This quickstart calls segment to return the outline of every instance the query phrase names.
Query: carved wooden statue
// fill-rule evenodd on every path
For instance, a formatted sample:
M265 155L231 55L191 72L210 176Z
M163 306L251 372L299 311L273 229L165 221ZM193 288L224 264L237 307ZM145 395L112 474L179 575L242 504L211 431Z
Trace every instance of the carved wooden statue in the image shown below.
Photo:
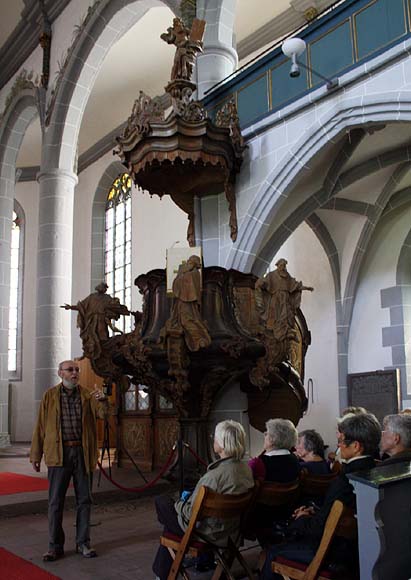
M188 389L189 385L187 381L189 361L187 350L194 352L207 347L211 344L211 337L201 315L201 262L199 256L193 255L184 263L180 265L177 275L173 283L173 291L174 297L171 315L165 325L165 333L169 366L169 375L175 377L177 390L184 391Z
M161 34L161 39L168 43L176 45L176 50L171 75L171 80L185 80L190 82L197 53L202 52L202 41L194 38L190 30L185 26L180 18L173 18L173 26L168 28L166 33Z
M298 334L296 328L296 315L301 303L302 290L314 291L312 287L304 286L302 282L296 280L287 272L287 260L281 258L276 264L276 268L273 272L269 272L266 276L257 280L255 287L257 304L261 313L263 329L263 340L266 350L266 354L252 371L250 375L253 384L262 387L268 385L267 371L274 372L277 364L285 360L291 360L293 356L292 342L298 340Z
M118 298L111 296L107 294L108 285L103 282L94 287L96 291L74 305L65 304L62 308L78 311L77 324L83 344L84 355L91 359L95 359L99 358L102 348L102 343L109 338L109 328L114 332L121 332L113 325L112 320L118 320L121 315L129 315L130 313L127 307L121 304Z

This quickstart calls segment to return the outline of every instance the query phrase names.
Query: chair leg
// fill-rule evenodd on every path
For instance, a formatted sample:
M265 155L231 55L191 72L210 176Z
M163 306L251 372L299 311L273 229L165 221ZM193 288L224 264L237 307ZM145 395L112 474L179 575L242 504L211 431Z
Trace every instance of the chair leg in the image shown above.
M216 559L218 563L217 567L212 577L212 580L217 580L220 578L223 571L229 580L235 580L235 578L232 574L230 569L234 559L232 553L228 551L228 555L225 557L223 551L216 550L215 553Z
M180 573L184 580L191 580L184 568L182 564L183 558L180 557L178 558L179 562L175 563L176 557L176 553L173 549L168 547L169 552L174 561L170 570L167 580L176 580ZM184 558L184 553L183 556Z
M239 549L235 548L236 552L235 554L239 562L247 574L249 580L254 580L254 575L251 569L242 555Z
M218 562L215 570L212 576L211 580L220 580L221 576L224 571L224 570L221 564Z
M258 560L258 568L259 572L261 572L263 568L266 559L267 553L268 552L264 549L260 552Z

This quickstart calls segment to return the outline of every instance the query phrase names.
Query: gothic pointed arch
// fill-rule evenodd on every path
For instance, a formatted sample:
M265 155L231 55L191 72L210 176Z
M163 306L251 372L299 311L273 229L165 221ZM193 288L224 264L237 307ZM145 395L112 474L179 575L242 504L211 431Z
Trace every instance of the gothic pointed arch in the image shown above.
M257 256L259 256L266 236L273 221L280 211L282 215L290 215L299 202L289 194L304 169L308 168L312 159L332 142L336 141L345 133L359 127L358 122L359 118L368 123L411 122L411 97L405 93L400 112L398 109L398 102L392 93L370 95L356 100L336 102L322 120L313 122L263 181L244 214L242 218L236 243L230 249L224 265L245 271L252 270ZM338 189L333 189L324 196L323 203L334 196ZM316 209L319 204L314 200L312 210Z
M12 229L16 173L16 161L26 130L39 112L37 104L37 89L29 76L21 74L16 80L9 94L4 111L0 120L0 265L0 309L3 313L0 325L0 358L5 362L8 358L10 288L11 235ZM10 441L8 419L9 415L8 406L7 374L5 371L0 379L0 406L3 410L2 417L0 421L0 446L8 445Z
M175 0L142 0L138 2L131 0L97 0L89 8L81 25L77 28L75 37L60 68L52 94L46 118L48 127L46 143L46 156L48 167L59 167L71 171L75 165L78 133L83 115L91 90L108 51L150 8L165 5L175 12L179 3Z

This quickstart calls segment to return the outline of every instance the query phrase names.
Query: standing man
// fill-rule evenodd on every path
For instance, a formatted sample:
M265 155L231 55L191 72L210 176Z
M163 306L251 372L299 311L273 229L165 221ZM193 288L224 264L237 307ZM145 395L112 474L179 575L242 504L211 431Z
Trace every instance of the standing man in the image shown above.
M96 467L98 455L97 442L97 416L103 417L108 408L108 402L102 391L98 390L91 392L79 385L79 364L71 359L59 363L58 372L61 382L44 393L41 403L37 423L33 433L30 458L34 470L39 472L42 455L48 468L49 494L48 516L49 522L49 549L43 556L43 561L54 561L64 556L64 546L65 536L62 524L65 497L72 476L75 490L77 511L76 528L76 552L89 559L98 555L90 546L90 524L91 496L90 489L91 475Z

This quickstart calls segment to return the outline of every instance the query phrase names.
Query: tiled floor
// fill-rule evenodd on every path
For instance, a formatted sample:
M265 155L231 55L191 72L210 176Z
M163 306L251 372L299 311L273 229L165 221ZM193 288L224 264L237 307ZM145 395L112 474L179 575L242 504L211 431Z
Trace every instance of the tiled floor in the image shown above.
M66 556L57 562L47 563L42 562L42 554L47 550L47 492L38 492L0 496L0 545L14 553L49 571L64 580L149 580L155 577L150 568L157 546L161 527L157 521L154 508L154 494L173 490L171 485L163 482L148 494L125 494L119 491L114 491L111 483L102 480L100 488L94 486L95 490L93 494L96 502L92 514L92 544L99 554L98 558L88 560L74 553L75 539L75 511L70 499L64 515L64 526L66 534ZM28 458L15 456L0 449L0 471L8 471L30 475L36 475L28 462ZM127 487L139 486L143 483L136 472L113 469L113 477ZM206 580L212 577L210 573L196 573L195 569L190 569L192 578L198 580ZM247 559L255 565L258 553L257 549L250 549L247 554ZM46 477L46 472L43 467L40 477ZM15 455L24 454L24 449Z

